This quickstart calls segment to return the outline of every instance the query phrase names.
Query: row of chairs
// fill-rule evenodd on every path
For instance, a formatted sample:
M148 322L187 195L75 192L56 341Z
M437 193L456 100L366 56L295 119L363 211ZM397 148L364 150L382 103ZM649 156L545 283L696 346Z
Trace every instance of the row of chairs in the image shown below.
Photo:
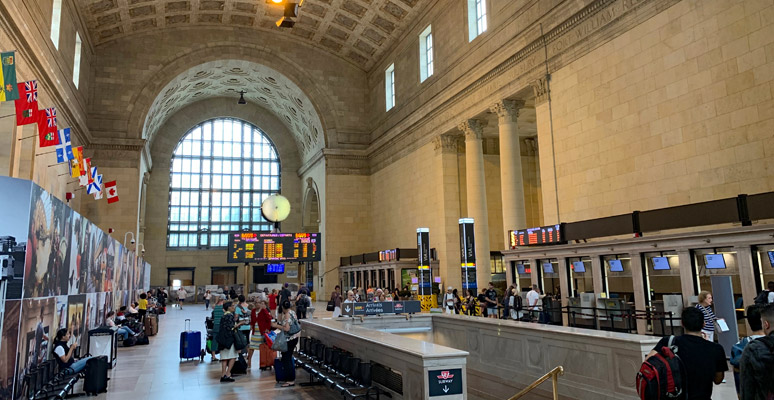
M50 360L43 363L35 368L25 375L27 399L34 400L63 399L73 396L73 390L76 383L82 378L85 371L86 363L90 357L86 357L75 362L69 367L63 369L57 373L55 372L57 368L55 360Z
M353 356L353 354L343 349L327 346L317 339L303 336L300 340L300 349L295 358L296 364L309 373L310 377L310 382L301 385L324 385L340 393L344 399L352 400L359 399L380 399L382 395L392 398L390 393L374 385L372 381L372 364Z

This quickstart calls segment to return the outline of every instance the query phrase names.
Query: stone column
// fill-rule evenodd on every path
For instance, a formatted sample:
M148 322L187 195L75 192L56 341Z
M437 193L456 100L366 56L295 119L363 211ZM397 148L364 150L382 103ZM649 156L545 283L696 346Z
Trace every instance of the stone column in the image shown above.
M694 275L692 265L692 255L690 250L678 250L677 253L678 254L679 270L683 300L683 304L685 307L692 306L691 301L691 297L699 295L695 292L694 281Z
M604 283L602 278L603 272L604 264L601 259L598 255L591 255L591 266L592 282L595 295L595 299L600 298L601 293L605 292Z
M753 253L750 246L735 246L734 249L737 253L737 264L742 292L742 296L744 299L744 308L754 304L754 300L757 295L757 292L755 282L756 279L753 268Z
M527 228L524 194L521 156L517 122L519 111L524 105L524 101L518 100L502 100L489 107L491 112L498 114L498 120L500 151L501 190L502 198L503 227L506 246L509 242L508 231L511 230Z
M631 260L631 264L630 264L632 276L634 295L635 310L643 311L646 310L646 296L644 283L642 257L640 253L630 253ZM647 321L643 319L636 319L637 333L640 334L647 334Z
M458 128L465 134L467 213L469 217L474 219L475 242L478 289L485 288L491 280L490 243L489 238L488 217L485 174L482 141L483 126L480 120L470 119L459 124Z
M441 182L440 193L440 213L442 220L440 231L431 234L439 255L439 273L445 286L451 286L460 289L458 293L462 294L461 285L462 281L460 261L460 237L459 233L460 203L459 149L461 142L461 137L457 134L443 134L433 138L434 151L436 157L433 163L437 182Z

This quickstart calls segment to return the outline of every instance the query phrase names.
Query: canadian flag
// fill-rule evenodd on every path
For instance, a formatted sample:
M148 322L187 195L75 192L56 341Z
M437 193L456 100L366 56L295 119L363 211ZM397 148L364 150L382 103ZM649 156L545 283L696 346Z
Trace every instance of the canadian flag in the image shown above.
M107 201L109 204L120 201L117 192L116 185L116 181L114 180L115 181L108 182L104 184L105 189L107 194Z

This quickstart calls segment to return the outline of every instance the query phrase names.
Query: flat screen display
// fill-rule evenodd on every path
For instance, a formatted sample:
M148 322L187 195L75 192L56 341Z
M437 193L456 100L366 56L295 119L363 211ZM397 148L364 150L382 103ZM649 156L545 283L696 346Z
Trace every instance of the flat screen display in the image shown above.
M544 263L543 265L543 269L544 273L554 273L553 267L551 263Z
M707 254L704 256L706 263L706 269L725 269L726 267L724 258L722 254Z
M511 249L519 246L539 245L550 244L560 244L565 242L564 237L564 224L553 225L526 229L523 230L509 231Z
M774 267L774 251L768 251L768 255L771 266Z
M609 267L611 272L623 272L623 268L621 260L617 259L611 259L613 260L608 260Z
M266 271L269 274L283 274L285 271L285 266L284 262L279 264L267 264Z
M581 273L585 272L585 266L583 262L581 261L575 261L572 263L574 268L574 272Z
M229 234L228 245L227 262L232 263L257 262L296 262L321 261L320 251L321 233L278 233L256 232L233 232Z
M525 266L522 264L517 264L516 266L517 272L519 275L523 275L526 273L525 270Z
M653 265L653 269L656 270L671 270L667 257L653 257L652 259Z

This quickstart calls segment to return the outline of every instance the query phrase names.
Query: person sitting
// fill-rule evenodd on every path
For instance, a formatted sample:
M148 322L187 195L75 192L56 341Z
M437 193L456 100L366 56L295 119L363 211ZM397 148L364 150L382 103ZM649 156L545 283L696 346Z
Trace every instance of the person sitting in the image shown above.
M116 324L114 319L116 314L111 310L106 316L106 325L113 330L120 336L122 340L126 340L130 336L137 336L140 334L134 332L127 326L120 326Z
M53 344L53 352L60 371L71 366L75 360L74 354L76 346L69 347L68 343L71 338L70 332L67 329L63 328L57 331Z
M132 302L128 307L127 305L126 312L127 316L132 317L136 317L139 315L139 311L137 309L138 303L134 302Z

